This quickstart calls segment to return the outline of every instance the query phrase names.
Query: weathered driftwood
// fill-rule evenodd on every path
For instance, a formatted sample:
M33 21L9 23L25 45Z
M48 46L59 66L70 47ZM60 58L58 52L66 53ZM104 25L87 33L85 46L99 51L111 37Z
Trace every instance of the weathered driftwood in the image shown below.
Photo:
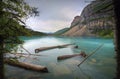
M21 49L22 47L27 53L32 54L30 52L21 45Z
M82 52L79 54L67 55L59 56L58 55L57 60L62 60L70 58L77 56L87 57L85 56L87 55L83 52Z
M100 49L103 45L102 43L98 48L97 48L90 54L80 63L77 65L79 66L86 60L95 53L96 53L96 51Z
M35 53L38 53L40 51L49 50L50 49L59 48L63 48L70 45L74 45L72 44L66 44L64 45L60 45L47 47L43 47L35 49Z
M10 51L10 54L19 55L28 55L39 56L47 56L45 55L33 54L21 53L11 53Z
M48 72L48 71L47 67L38 65L36 65L24 62L20 62L7 59L5 59L4 62L5 63L9 65L10 65L22 68L30 70L44 72Z
M77 45L71 45L70 48L79 48L79 46Z

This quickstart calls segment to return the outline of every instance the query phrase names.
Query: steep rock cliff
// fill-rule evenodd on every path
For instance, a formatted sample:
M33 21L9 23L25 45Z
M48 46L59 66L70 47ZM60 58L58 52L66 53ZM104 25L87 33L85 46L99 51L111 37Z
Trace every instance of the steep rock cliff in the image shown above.
M88 5L84 8L80 16L76 16L72 22L71 25L70 29L61 35L68 36L90 36L88 35L92 36L90 35L95 36L93 35L97 36L101 36L99 35L105 36L109 35L109 33L113 34L111 32L113 31L114 25L115 24L114 21L114 13L113 9L112 0L95 0L97 1L93 1Z

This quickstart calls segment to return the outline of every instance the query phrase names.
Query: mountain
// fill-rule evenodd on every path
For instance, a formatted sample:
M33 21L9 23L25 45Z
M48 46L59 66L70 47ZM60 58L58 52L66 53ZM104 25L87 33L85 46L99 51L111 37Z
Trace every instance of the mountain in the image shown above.
M60 30L59 30L54 33L54 35L60 35L64 33L70 29L71 28L64 28Z
M80 16L75 16L74 20L73 20L69 29L70 30L65 31L67 32L61 33L61 35L66 36L97 36L108 37L112 37L113 35L113 30L115 23L114 16L114 12L112 2L112 0L96 0L94 1L93 1L84 8Z

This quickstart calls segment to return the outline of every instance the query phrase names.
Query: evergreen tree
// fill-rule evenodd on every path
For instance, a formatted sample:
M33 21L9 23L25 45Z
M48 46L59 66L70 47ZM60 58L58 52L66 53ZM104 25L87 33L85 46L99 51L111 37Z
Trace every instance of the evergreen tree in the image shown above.
M25 19L29 18L29 17L38 15L39 11L38 13L37 8L33 7L31 7L23 0L0 0L0 79L4 79L4 73L3 58L3 54L8 51L10 50L7 50L6 52L6 47L8 47L4 45L14 44L18 44L23 42L19 40L18 37L18 36L22 34L26 35L30 35L28 34L30 33L26 32L25 27L22 27L26 24L21 20Z

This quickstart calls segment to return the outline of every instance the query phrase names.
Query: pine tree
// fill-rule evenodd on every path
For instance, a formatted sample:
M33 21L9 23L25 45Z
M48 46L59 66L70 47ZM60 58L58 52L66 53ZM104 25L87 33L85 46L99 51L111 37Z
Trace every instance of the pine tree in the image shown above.
M4 79L4 68L3 63L4 65L3 60L3 54L7 52L8 51L10 50L7 50L6 52L6 47L8 47L4 45L14 44L18 44L23 42L20 40L19 40L18 36L22 35L20 34L24 35L22 34L26 35L30 35L29 34L25 29L23 26L25 25L24 21L21 20L26 19L32 16L34 16L38 15L39 11L38 13L37 8L33 7L31 7L23 0L0 0L0 79Z

